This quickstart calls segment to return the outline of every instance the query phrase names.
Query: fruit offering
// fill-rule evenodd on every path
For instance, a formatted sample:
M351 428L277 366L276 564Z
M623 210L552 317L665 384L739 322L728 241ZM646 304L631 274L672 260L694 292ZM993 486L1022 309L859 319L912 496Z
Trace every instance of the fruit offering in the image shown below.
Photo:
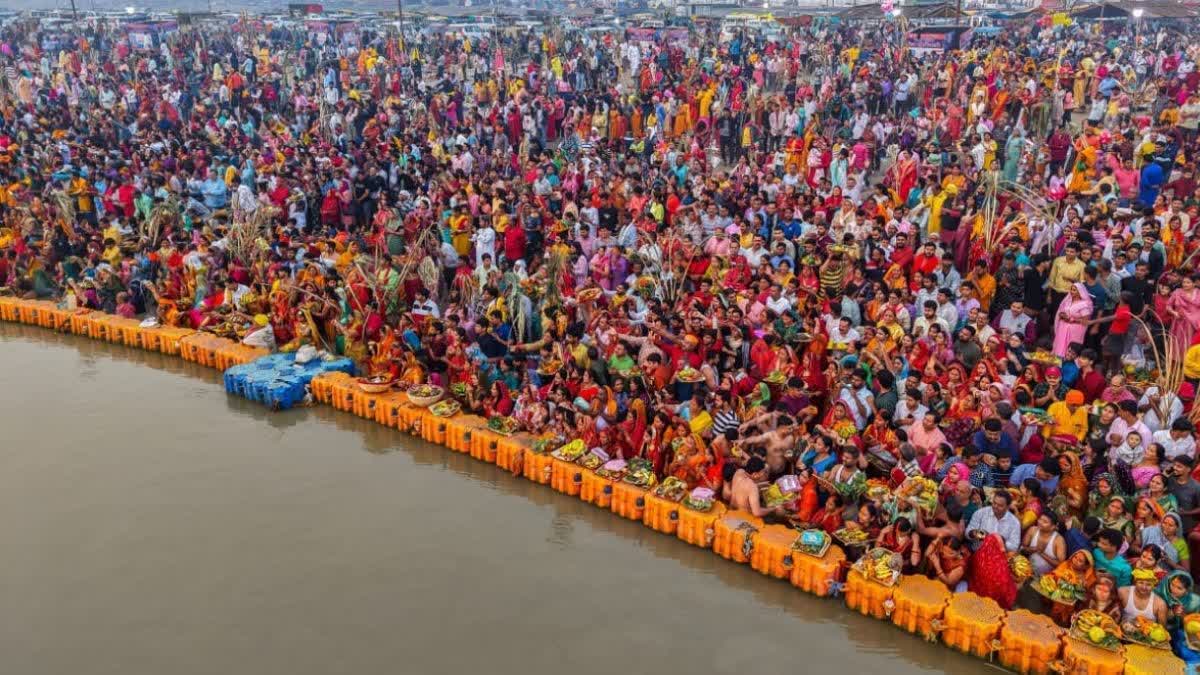
M1185 632L1189 637L1196 636L1200 636L1200 613L1189 614L1184 616L1184 628Z
M434 415L440 417L449 417L458 413L461 409L460 403L453 401L446 401L442 400L430 407L430 412Z
M601 467L607 460L593 452L589 452L581 457L576 463L589 470L595 470Z
M651 462L642 458L635 458L628 461L627 472L623 480L624 482L644 488L649 488L654 487L657 483L657 478L653 472L653 467Z
M873 501L878 502L886 501L888 497L892 494L887 484L877 479L869 479L866 494L867 498Z
M830 545L831 541L829 535L823 530L812 529L803 531L793 544L792 548L797 551L812 556L822 557Z
M1048 366L1061 366L1062 362L1061 358L1046 350L1042 349L1038 349L1028 356L1028 360Z
M713 508L715 496L712 490L705 488L695 488L682 502L683 506L696 511L707 512Z
M843 528L835 531L834 536L848 546L855 546L865 544L869 539L869 535L866 531L859 529Z
M1055 602L1067 604L1073 604L1082 600L1086 597L1086 589L1079 585L1063 580L1058 579L1048 574L1039 579L1033 587L1038 593Z
M1083 610L1074 616L1070 632L1078 639L1084 640L1096 646L1113 651L1119 649L1122 632L1120 628L1109 615L1095 610Z
M493 417L488 420L487 426L489 430L504 435L510 435L516 432L519 428L519 423L513 417Z
M1018 554L1010 556L1008 560L1010 570L1015 580L1018 584L1022 583L1033 575L1033 569L1031 563L1025 556Z
M408 390L410 395L421 398L426 398L439 396L444 392L441 388L435 385L429 384L420 384Z
M866 553L855 565L856 569L867 579L889 586L894 584L899 576L902 565L902 561L898 555L884 548L875 548Z
M933 513L938 507L938 487L937 483L929 479L920 476L907 478L896 492L901 498L909 500L926 513Z
M654 490L654 495L675 502L683 500L687 495L687 486L684 481L674 476L671 476L664 479Z
M867 480L864 472L857 471L851 480L843 482L837 482L833 484L834 488L847 503L856 501L866 492L867 486Z
M585 453L587 449L585 443L580 439L575 439L564 445L551 453L553 457L566 461L573 462Z
M778 484L773 484L762 490L760 494L763 505L768 508L773 508L782 505L788 501L788 496L784 494Z
M606 463L599 469L596 470L596 475L613 480L619 480L623 478L627 471L627 464L625 460L617 459L613 459Z
M787 377L784 372L776 370L769 374L765 379L768 384L777 385L782 385L787 381Z
M1121 627L1124 634L1124 638L1128 641L1137 643L1156 648L1170 649L1170 637L1165 627L1158 623L1142 617L1136 617L1132 620L1123 623Z

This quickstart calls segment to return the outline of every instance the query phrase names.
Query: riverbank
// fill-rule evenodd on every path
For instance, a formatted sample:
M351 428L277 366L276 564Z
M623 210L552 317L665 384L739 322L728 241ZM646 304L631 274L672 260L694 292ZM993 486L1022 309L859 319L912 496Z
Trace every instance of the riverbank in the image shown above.
M1060 635L1051 633L1052 640L1037 643L1012 634L1024 618L1024 614L992 614L988 621L972 625L970 617L958 616L953 609L970 604L971 594L963 594L931 604L914 623L908 624L904 613L906 590L912 583L901 582L900 590L891 591L875 584L865 584L851 576L841 601L858 611L908 626L932 628L944 625L944 630L933 631L935 638L983 656L991 655L992 639L1001 643L994 658L1020 667L1019 659L1036 652L1026 665L1031 672L1044 672L1060 659L1073 670L1084 667L1090 672L1173 672L1157 662L1149 669L1145 667L1143 650L1133 648L1113 656L1088 653ZM160 329L136 332L110 317L69 314L45 304L16 306L10 299L0 299L0 318L77 333L89 337L149 349L215 367L218 352L223 360L241 358L235 343L197 351L188 348L197 341L189 333L171 334ZM768 551L780 551L767 534L779 531L759 526L755 532L735 531L737 522L754 522L750 517L726 513L700 532L704 537L694 540L697 551L716 549L721 556L757 568L767 576L777 576L788 565L787 554L772 558ZM410 425L418 421L421 432L443 440L458 438L457 447L462 448L462 428L471 426L469 417L461 416L445 421L445 428L438 430L439 423L397 400L396 423L399 427L402 411L410 417ZM381 398L361 395L332 380L327 384L330 402L337 386L343 402L336 406L353 410L356 402L360 418L379 419ZM526 462L528 483L553 484L557 467L550 462L548 477L543 462ZM496 461L511 455L514 446L527 453L529 439L518 436L496 441ZM472 447L486 439L478 454L482 459L491 459L488 434L475 428L470 439ZM487 466L472 461L461 451L445 455L460 465ZM804 602L814 605L812 612L834 613L831 603L811 599ZM602 482L587 494L594 502L605 503L605 486ZM880 634L880 643L893 643L896 637L889 630ZM668 539L640 528L648 542ZM786 575L787 581L771 585L786 589L785 582L797 586L795 575ZM263 416L272 420L286 419L287 415L271 415L263 411ZM716 563L721 571L737 570L735 566ZM569 479L561 491L569 493L575 481ZM637 496L625 504L637 509ZM697 517L684 513L679 522ZM587 510L604 516L604 512L587 506ZM622 529L634 525L633 520L619 525ZM615 508L610 498L606 505L609 512ZM707 588L696 588L694 592L702 595ZM392 415L390 408L384 411L384 419ZM608 515L613 524L621 522ZM346 395L352 398L347 408ZM532 489L530 493L545 492Z

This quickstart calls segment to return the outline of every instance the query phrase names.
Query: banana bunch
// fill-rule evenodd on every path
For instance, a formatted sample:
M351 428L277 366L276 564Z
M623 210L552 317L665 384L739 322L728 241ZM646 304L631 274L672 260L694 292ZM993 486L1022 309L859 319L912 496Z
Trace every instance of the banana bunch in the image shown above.
M1098 611L1089 609L1079 612L1075 618L1075 627L1083 632L1087 632L1094 627L1099 627L1106 632L1111 633L1119 634L1119 628L1115 621L1108 615Z
M880 557L875 563L872 569L872 572L877 581L890 581L893 575L893 571L887 558Z
M910 477L901 485L899 492L903 497L915 501L920 508L928 512L936 510L939 496L937 483L924 477Z
M1041 577L1038 581L1038 589L1048 596L1056 592L1058 588L1058 586L1054 579L1048 575Z
M848 545L855 545L865 543L869 538L867 531L845 528L836 531L834 535Z
M1015 555L1009 558L1009 564L1010 570L1015 580L1019 583L1029 578L1033 575L1033 569L1029 560L1024 555Z
M1053 601L1065 603L1073 603L1083 599L1086 595L1085 590L1082 586L1066 580L1058 579L1048 574L1040 578L1037 583L1036 590L1046 597Z

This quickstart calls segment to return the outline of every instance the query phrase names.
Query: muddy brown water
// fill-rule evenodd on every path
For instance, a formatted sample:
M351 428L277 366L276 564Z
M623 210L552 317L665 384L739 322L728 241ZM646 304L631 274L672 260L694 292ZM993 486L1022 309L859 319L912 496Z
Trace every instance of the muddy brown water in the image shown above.
M467 457L325 407L276 414L224 392L218 373L178 359L13 324L0 324L0 542L0 671L6 675L274 674L287 675L392 672L406 675L671 673L682 674L787 672L866 673L997 672L988 665L848 611L836 600L818 599L733 563Z

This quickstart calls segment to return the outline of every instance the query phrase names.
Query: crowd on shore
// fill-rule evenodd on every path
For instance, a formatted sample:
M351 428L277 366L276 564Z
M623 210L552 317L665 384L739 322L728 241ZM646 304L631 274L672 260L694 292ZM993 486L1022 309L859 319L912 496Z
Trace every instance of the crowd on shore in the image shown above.
M43 51L36 26L0 31L3 92L0 113L0 284L7 293L218 333L278 351L312 347L349 356L371 375L442 386L468 410L503 419L553 444L579 439L614 458L647 460L658 481L672 477L758 516L854 536L902 555L907 569L995 599L1005 606L1038 601L1020 594L1008 560L1021 553L1042 576L1080 587L1077 602L1045 602L1063 624L1080 608L1164 625L1177 654L1194 662L1184 618L1200 609L1193 578L1200 570L1200 505L1193 402L1200 379L1200 313L1195 230L1200 224L1200 76L1195 32L1148 26L1061 26L1021 22L961 50L919 54L894 27L808 27L779 43L742 33L725 42L703 29L676 43L633 42L618 34L549 29L474 40L454 34L397 37L366 31L354 42L248 23L175 32L151 50L135 50L121 33L89 28L59 51ZM902 497L918 477L936 485L934 502L918 508ZM787 500L768 504L759 491L766 484L781 485Z

